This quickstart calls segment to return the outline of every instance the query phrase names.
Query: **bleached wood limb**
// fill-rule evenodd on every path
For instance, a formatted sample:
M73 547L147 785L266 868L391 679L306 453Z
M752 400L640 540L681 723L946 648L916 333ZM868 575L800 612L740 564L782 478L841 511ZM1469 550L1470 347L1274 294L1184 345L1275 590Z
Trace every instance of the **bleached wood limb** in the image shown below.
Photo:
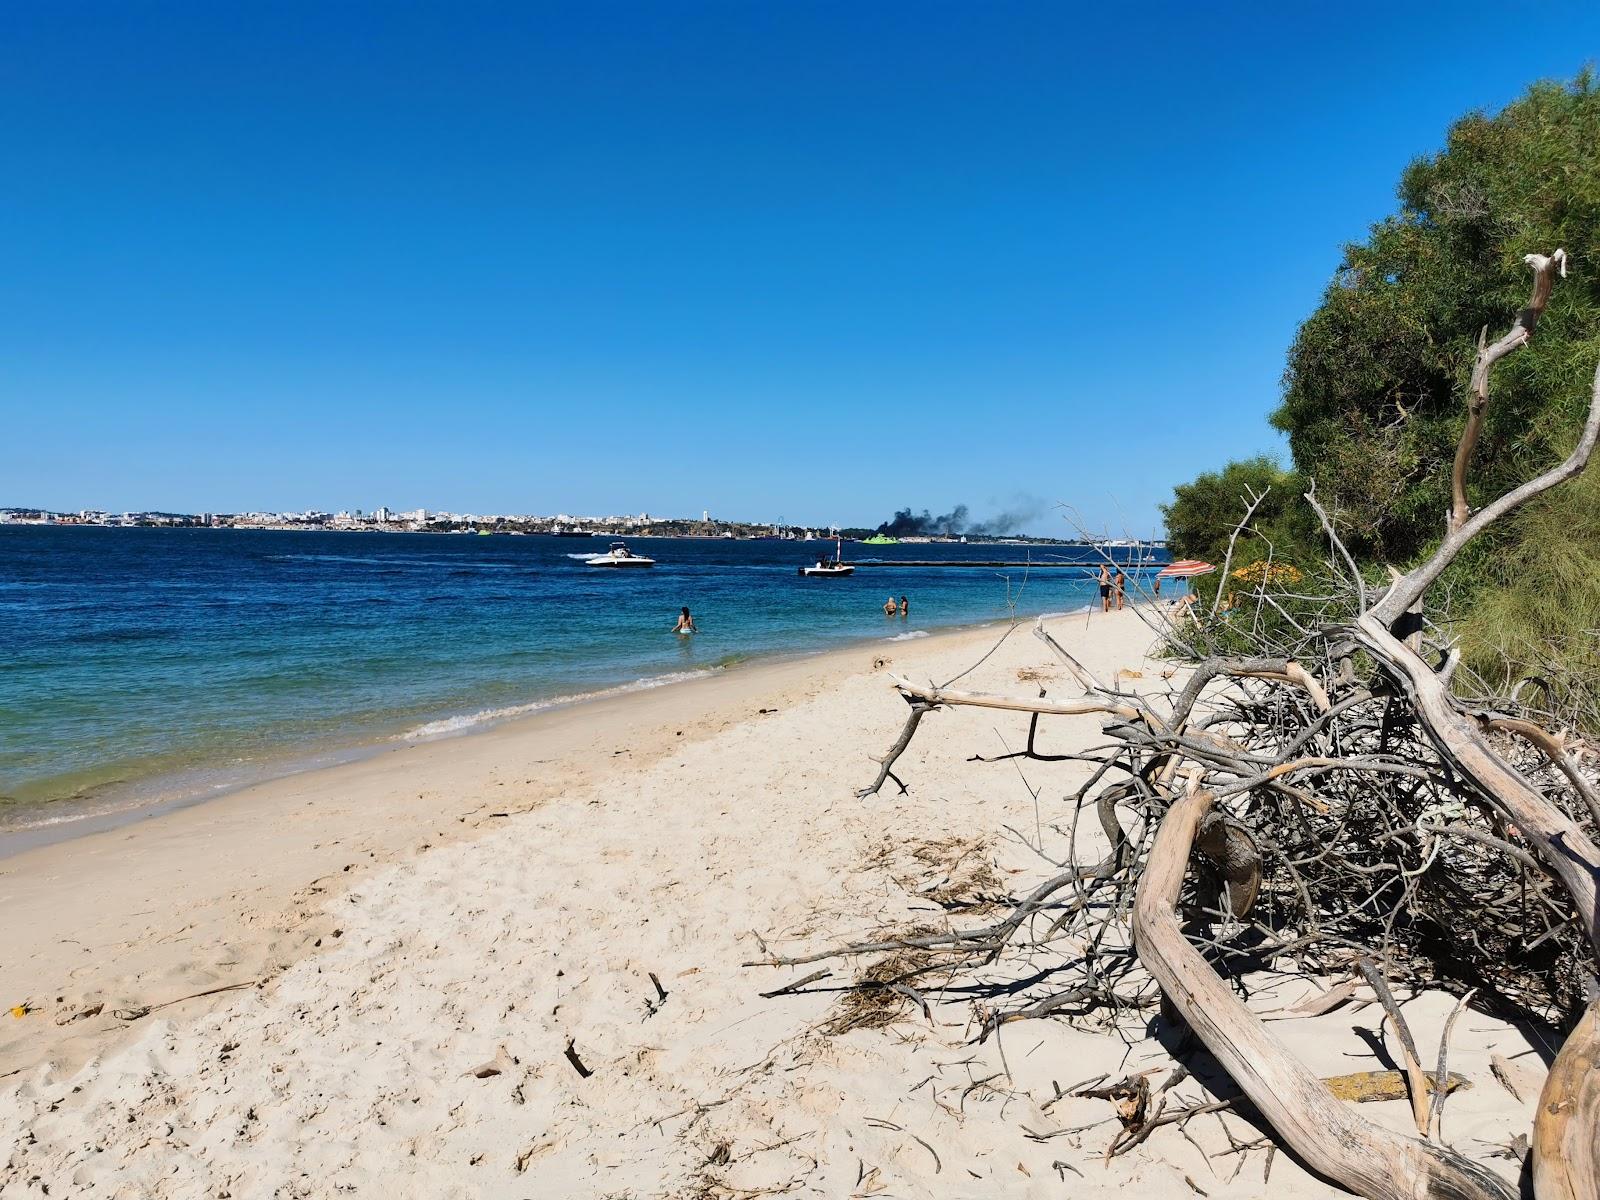
M1251 495L1247 485L1246 490L1247 507L1244 515L1230 536L1218 585L1218 589L1209 614L1209 620L1215 620L1227 586L1227 581L1237 540L1248 525L1254 513L1270 492L1270 486L1259 495Z
M1371 1200L1418 1200L1423 1197L1450 1197L1459 1200L1512 1200L1516 1193L1497 1176L1450 1149L1402 1135L1369 1122L1334 1098L1326 1085L1294 1057L1242 1003L1182 934L1175 911L1198 825L1212 807L1212 795L1199 790L1176 801L1162 819L1138 886L1133 918L1138 959L1194 1032L1275 1130L1312 1169Z
M1514 733L1536 746L1569 781L1588 807L1597 827L1600 827L1600 796L1572 759L1561 740L1534 723L1517 718L1486 718L1488 728Z
M1034 630L1034 635L1046 644L1062 662L1087 693L1105 689L1095 675L1072 655L1045 629L1042 617L1037 620Z
M1529 781L1503 760L1488 743L1477 721L1463 712L1436 673L1388 629L1377 608L1360 617L1356 625L1358 640L1407 694L1426 733L1444 759L1451 764L1520 831L1545 866L1562 882L1571 897L1592 946L1600 951L1600 913L1597 909L1597 891L1600 887L1600 850L1579 825L1544 797Z
M1427 589L1449 566L1469 542L1491 524L1535 497L1578 475L1588 463L1600 434L1600 368L1597 368L1588 417L1577 444L1567 459L1557 466L1512 490L1470 516L1461 526L1452 530L1428 560L1395 583L1369 611L1386 626L1390 626L1425 593Z
M1464 994L1453 1008L1442 1030L1436 1068L1432 1079L1448 1079L1448 1056L1450 1036L1456 1021L1477 993L1475 987ZM1429 1115L1431 1136L1442 1139L1442 1115L1449 1089L1435 1089Z
M901 734L882 758L878 759L880 769L875 781L855 794L859 800L877 793L886 781L893 779L904 795L908 789L893 771L894 764L909 745L922 719L934 706L907 698L911 708Z
M1140 719L1143 709L1132 704L1097 700L1055 701L1044 698L1013 697L986 693L969 692L916 684L906 678L895 676L890 681L909 700L919 700L931 705L965 706L1054 715L1080 715L1095 714L1116 715L1128 720Z
M1262 879L1262 862L1259 849L1247 829L1230 822L1215 810L1200 824L1196 837L1196 849L1213 863L1224 884L1230 913L1237 919L1243 919L1252 909L1260 890Z
M1533 1181L1537 1200L1593 1200L1600 1195L1600 998L1592 1002L1556 1056L1540 1096L1531 1148Z
M1319 712L1327 712L1330 707L1329 697L1320 683L1300 664L1292 661L1287 663L1282 677L1287 681L1299 687L1308 694Z
M1303 497L1312 507L1329 538L1331 546L1338 552L1349 570L1352 583L1356 591L1358 603L1357 612L1363 612L1367 609L1368 601L1365 582L1360 570L1353 557L1338 534L1331 517L1316 498L1315 491L1315 479Z
M1408 1094L1419 1135L1427 1136L1429 1125L1428 1092L1426 1079L1412 1033L1380 969L1372 961L1364 959L1359 964L1360 971L1372 988L1395 1031L1401 1046L1403 1065L1407 1081Z
M1530 254L1523 259L1534 271L1532 290L1527 306L1519 312L1510 330L1492 345L1485 346L1480 336L1479 350L1469 386L1468 418L1458 445L1452 472L1452 508L1448 529L1452 533L1466 522L1470 514L1466 494L1466 475L1489 401L1489 376L1495 364L1530 341L1538 321L1547 304L1556 274L1566 275L1566 251L1557 248L1552 255Z
M1251 678L1290 683L1306 691L1320 712L1327 712L1330 704L1325 688L1299 664L1286 659L1264 657L1245 659L1210 658L1196 667L1173 703L1173 719L1180 721L1187 719L1205 686L1217 677L1236 678Z

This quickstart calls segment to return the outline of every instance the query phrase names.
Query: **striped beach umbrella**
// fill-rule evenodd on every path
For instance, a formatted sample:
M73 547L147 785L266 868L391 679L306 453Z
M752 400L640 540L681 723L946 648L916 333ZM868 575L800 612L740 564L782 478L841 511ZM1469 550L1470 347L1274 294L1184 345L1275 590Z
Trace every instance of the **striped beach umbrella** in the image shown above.
M1190 578L1211 573L1217 569L1214 565L1200 560L1179 560L1168 565L1158 572L1158 578Z

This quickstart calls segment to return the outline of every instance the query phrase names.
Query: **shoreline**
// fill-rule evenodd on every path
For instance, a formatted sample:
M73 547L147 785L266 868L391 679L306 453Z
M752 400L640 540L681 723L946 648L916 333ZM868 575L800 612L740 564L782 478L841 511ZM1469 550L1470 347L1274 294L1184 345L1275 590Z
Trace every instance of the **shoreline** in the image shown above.
M979 627L891 645L861 646L583 705L263 785L224 799L0 862L8 936L0 951L0 993L24 1015L0 1019L0 1138L13 1145L12 1173L62 1194L96 1191L177 1198L386 1190L398 1200L461 1197L844 1194L1057 1196L1067 1167L1095 1194L1214 1195L1319 1200L1336 1192L1289 1156L1213 1185L1207 1165L1240 1147L1227 1122L1161 1129L1125 1156L1106 1159L1115 1111L1062 1082L1175 1069L1171 1029L1151 1010L1098 1025L1032 1010L1057 993L1078 949L1017 946L973 974L910 953L829 958L839 944L982 925L1059 874L1062 845L1074 862L1097 862L1111 847L1096 822L1077 823L1071 801L1095 770L1078 756L1105 741L1102 718L949 707L932 711L895 768L905 787L860 795L906 718L889 676L952 679L974 693L1074 695L1072 674L1028 632ZM1537 1034L1477 1012L1450 1039L1451 1066L1475 1085L1450 1100L1450 1140L1493 1169L1488 1152L1525 1128L1540 1088ZM1335 1076L1373 1053L1372 1010L1286 1011L1318 993L1314 982L1266 972L1250 977L1255 1006L1314 1073ZM1098 678L1144 693L1182 685L1182 665L1151 657L1155 632L1134 611L1049 622L1050 633ZM1456 1008L1453 995L1423 991L1402 1000L1419 1044L1436 1045ZM1413 1117L1404 1097L1366 1106L1367 1117L1403 1131ZM1226 1099L1228 1086L1202 1069L1177 1104ZM890 969L915 980L907 997L852 989ZM1494 1055L1513 1065L1519 1094L1491 1083ZM1037 732L1039 758L1003 762ZM1001 1009L1013 1014L988 1037L974 1027Z
M694 744L814 698L842 680L883 673L909 653L923 660L987 646L999 633L993 621L895 642L880 638L798 656L766 657L704 677L515 717L455 736L383 744L362 758L277 777L0 858L0 898L15 936L0 962L0 998L50 1010L55 1032L41 1039L22 1036L29 1022L0 1021L0 1078L46 1055L76 1065L117 1037L122 1025L103 1014L174 1002L172 1014L203 1010L211 1001L194 993L270 977L322 945L337 927L326 911L328 899L388 864L490 833L500 824L614 773L643 770ZM173 956L166 938L197 948L196 954Z
M1005 621L990 620L907 630L886 636L872 635L810 651L782 649L755 651L733 663L638 677L630 682L476 711L443 711L402 731L385 730L346 744L287 746L251 764L230 769L220 762L200 763L131 780L119 780L95 789L92 799L78 795L15 805L0 825L0 862L30 851L68 843L227 798L242 791L307 774L370 760L399 745L421 745L475 736L510 724L589 705L780 663L808 661L877 644L893 645L998 627ZM1078 609L1018 618L1023 623L1038 619L1056 619L1086 611Z

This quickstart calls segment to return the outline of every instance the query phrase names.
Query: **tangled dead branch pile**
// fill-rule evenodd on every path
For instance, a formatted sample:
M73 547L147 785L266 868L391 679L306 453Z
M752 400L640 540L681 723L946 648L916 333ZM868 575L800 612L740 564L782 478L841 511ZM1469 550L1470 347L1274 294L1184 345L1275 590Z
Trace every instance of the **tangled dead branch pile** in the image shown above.
M1470 541L1495 521L1585 469L1600 433L1600 371L1584 431L1568 459L1475 512L1467 502L1466 478L1495 363L1530 340L1565 255L1529 256L1536 285L1508 335L1479 349L1444 540L1428 560L1378 591L1362 576L1314 493L1305 498L1322 519L1333 565L1347 581L1335 595L1284 597L1284 574L1264 569L1247 604L1159 630L1194 666L1167 697L1140 695L1097 679L1040 626L1037 630L1083 689L1081 699L981 694L895 680L910 712L863 798L900 779L893 771L928 711L958 705L1050 716L1097 713L1105 718L1106 747L1075 756L1093 767L1087 782L1066 800L1064 867L989 923L966 929L893 936L769 963L793 964L852 954L894 955L905 971L876 970L863 986L928 1002L915 987L918 971L977 968L1020 946L1067 986L1019 1006L986 1008L979 1038L1014 1020L1047 1016L1111 1023L1158 1004L1193 1031L1280 1140L1316 1171L1365 1197L1500 1197L1514 1194L1500 1177L1437 1140L1440 1105L1387 987L1391 980L1436 987L1571 1028L1542 1095L1530 1147L1539 1200L1600 1197L1600 999L1593 998L1600 945L1600 794L1592 779L1594 751L1561 730L1561 714L1540 711L1512 696L1463 698L1449 639L1425 617L1424 596ZM1241 979L1265 965L1336 980L1321 1002L1330 1006L1370 985L1400 1033L1419 1136L1406 1138L1366 1120L1291 1055L1241 999ZM1079 825L1087 813L1110 847L1096 862L1078 862ZM1243 629L1250 654L1216 654L1219 620L1236 645Z

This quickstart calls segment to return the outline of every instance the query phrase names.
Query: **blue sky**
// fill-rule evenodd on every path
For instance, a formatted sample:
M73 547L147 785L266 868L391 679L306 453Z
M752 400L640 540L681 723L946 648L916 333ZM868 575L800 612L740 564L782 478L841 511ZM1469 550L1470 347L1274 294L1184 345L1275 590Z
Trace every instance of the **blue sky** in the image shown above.
M1398 172L1468 109L1501 107L1537 77L1569 77L1600 48L1600 5L1560 4L1071 6L1066 4L723 3L114 5L9 3L0 24L0 422L6 433L0 504L201 510L422 506L472 511L713 513L800 522L877 523L901 505L1038 510L1032 529L1060 529L1059 500L1093 528L1148 533L1173 485L1229 458L1281 447L1268 425L1287 345L1352 239L1391 209Z

